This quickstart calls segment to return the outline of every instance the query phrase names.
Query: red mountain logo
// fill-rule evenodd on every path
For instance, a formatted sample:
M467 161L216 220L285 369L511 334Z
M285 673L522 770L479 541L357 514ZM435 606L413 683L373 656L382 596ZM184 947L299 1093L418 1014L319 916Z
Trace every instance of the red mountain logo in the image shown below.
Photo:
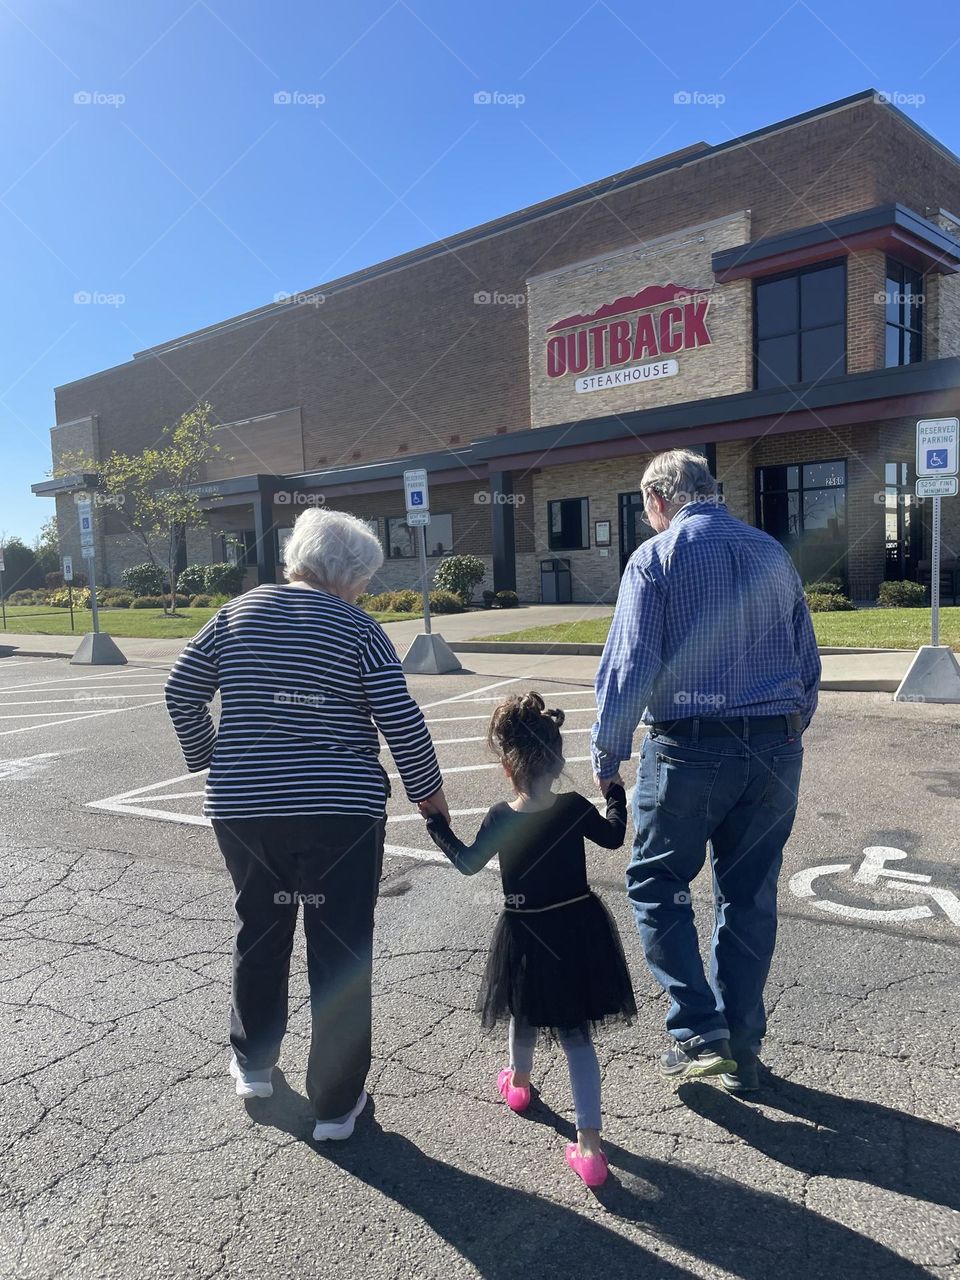
M679 300L683 301L705 294L708 290L678 286L671 283L663 285L649 285L634 295L624 296L603 305L593 312L586 314L577 314L558 320L548 327L547 333L613 317Z

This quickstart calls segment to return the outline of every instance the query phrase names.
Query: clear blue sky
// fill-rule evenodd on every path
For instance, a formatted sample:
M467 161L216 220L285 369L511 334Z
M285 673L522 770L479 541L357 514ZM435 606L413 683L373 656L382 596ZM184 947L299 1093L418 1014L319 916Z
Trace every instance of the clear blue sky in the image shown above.
M621 0L485 0L476 4L445 0L6 0L0 7L3 286L0 399L3 455L0 530L32 538L53 505L33 497L28 486L47 472L54 386L126 360L134 351L272 300L277 291L305 288L696 141L717 142L869 87L912 97L902 108L953 149L960 149L956 85L960 68L960 24L909 25L910 11L891 1L700 3L653 8ZM475 105L475 92L523 95L522 105ZM721 105L675 105L675 92L725 96ZM325 96L324 104L275 105L275 93ZM76 303L81 292L124 300Z

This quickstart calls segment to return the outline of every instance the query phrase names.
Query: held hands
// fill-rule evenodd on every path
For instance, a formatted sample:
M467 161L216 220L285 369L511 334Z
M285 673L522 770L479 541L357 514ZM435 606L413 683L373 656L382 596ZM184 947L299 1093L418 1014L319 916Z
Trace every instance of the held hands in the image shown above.
M619 773L612 777L605 779L601 779L595 775L594 780L602 796L605 797L612 786L617 785L623 787L624 783Z
M438 815L449 823L449 810L442 786L425 799L418 802L417 807L421 815L425 819L433 815Z

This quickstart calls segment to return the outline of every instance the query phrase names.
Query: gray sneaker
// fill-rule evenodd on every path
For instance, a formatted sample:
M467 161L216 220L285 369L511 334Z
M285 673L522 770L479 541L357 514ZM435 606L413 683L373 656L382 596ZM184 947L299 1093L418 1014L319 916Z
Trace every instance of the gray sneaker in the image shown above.
M229 1069L230 1075L236 1082L236 1095L243 1099L258 1098L270 1098L273 1093L272 1075L274 1069L253 1070L241 1067L234 1054Z
M737 1062L732 1056L728 1040L714 1040L694 1048L691 1041L677 1041L660 1057L660 1074L665 1078L677 1080L690 1079L736 1072Z

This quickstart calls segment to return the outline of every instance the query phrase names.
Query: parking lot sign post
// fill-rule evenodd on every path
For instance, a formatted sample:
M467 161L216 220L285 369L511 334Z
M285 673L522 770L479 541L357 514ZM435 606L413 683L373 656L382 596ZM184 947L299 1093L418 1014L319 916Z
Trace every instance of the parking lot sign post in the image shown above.
M5 567L4 556L4 548L0 545L0 610L2 613L3 629L6 630L5 595L4 590L3 576Z
M78 665L126 665L126 660L110 636L100 632L96 587L95 532L93 509L93 499L90 493L82 491L75 494L75 498L80 536L81 553L88 571L91 597L92 630L84 636L70 663ZM72 576L72 559L70 565Z
M403 661L403 669L408 672L422 674L438 674L462 669L460 664L441 636L432 634L430 611L428 571L426 551L426 527L430 524L428 475L424 468L407 469L403 474L407 525L417 531L420 576L423 602L424 632L415 638Z
M931 643L919 649L906 675L894 695L894 701L960 702L960 668L950 646L940 646L941 498L957 496L958 455L960 451L960 418L944 418L917 421L916 450L917 498L932 499L931 528Z

